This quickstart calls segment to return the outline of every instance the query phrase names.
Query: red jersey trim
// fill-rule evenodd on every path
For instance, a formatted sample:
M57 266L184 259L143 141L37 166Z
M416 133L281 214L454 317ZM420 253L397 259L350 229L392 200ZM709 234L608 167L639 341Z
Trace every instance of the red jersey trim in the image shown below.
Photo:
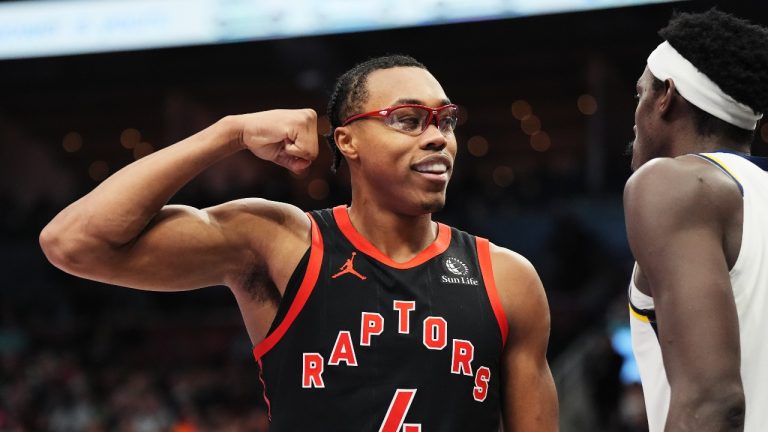
M496 286L493 272L489 242L486 238L476 237L477 254L483 278L488 296L499 326L502 338L502 343L505 347L509 331L507 318L500 300Z
M268 419L271 424L272 419L271 412L271 403L267 395L265 379L263 377L263 365L261 359L257 359L257 363L259 367L259 380L262 386L263 392L263 399L267 408Z
M398 269L407 269L415 267L444 252L449 247L451 239L451 228L441 223L438 223L438 235L434 242L415 256L406 262L400 263L393 260L375 247L360 233L354 228L349 217L346 205L341 205L333 208L333 213L335 221L343 234L352 244L357 249L363 253L388 266Z
M316 284L320 272L323 255L323 240L318 225L311 215L307 213L311 223L311 250L306 272L294 300L288 310L284 319L272 333L254 347L253 351L255 359L258 361L279 342L303 308L312 292Z

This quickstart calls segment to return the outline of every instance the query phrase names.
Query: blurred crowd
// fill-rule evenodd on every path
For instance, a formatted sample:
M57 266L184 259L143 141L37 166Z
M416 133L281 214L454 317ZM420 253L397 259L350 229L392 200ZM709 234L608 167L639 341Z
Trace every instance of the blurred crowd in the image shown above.
M105 322L69 323L61 328L50 328L39 331L5 307L0 332L0 431L100 432L105 431L134 432L198 432L213 431L236 432L263 432L269 429L257 372L239 327L208 322L204 325L176 321L172 323L159 321L155 317L136 313L136 320L152 320L154 328L131 326L118 329Z

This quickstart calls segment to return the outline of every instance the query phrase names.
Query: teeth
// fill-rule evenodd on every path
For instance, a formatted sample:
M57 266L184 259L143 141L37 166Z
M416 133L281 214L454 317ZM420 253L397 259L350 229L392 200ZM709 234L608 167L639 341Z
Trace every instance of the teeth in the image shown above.
M424 173L435 173L439 174L447 171L447 167L445 163L436 163L421 164L414 167L416 171Z

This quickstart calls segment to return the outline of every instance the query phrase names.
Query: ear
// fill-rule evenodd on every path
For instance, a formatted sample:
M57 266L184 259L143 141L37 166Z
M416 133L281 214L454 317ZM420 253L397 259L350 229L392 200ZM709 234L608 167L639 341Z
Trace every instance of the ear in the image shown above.
M346 159L351 160L356 160L358 157L357 140L355 140L351 130L346 125L335 129L333 133L335 142L337 146Z
M664 92L657 102L657 105L662 116L667 116L671 112L672 106L675 102L675 98L678 96L678 92L676 90L676 85L672 79L666 79L664 82Z

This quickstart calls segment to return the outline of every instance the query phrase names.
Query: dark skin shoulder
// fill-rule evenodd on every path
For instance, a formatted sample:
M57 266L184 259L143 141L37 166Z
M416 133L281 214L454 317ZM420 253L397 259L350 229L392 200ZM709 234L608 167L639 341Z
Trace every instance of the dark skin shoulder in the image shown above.
M635 281L639 289L654 298L660 343L664 364L671 389L671 398L665 431L737 431L743 428L744 399L740 375L740 349L737 313L728 271L736 261L741 242L741 224L743 216L743 202L739 188L734 181L717 167L695 156L688 155L676 158L660 158L645 164L628 180L624 193L625 218L630 246L639 268Z

